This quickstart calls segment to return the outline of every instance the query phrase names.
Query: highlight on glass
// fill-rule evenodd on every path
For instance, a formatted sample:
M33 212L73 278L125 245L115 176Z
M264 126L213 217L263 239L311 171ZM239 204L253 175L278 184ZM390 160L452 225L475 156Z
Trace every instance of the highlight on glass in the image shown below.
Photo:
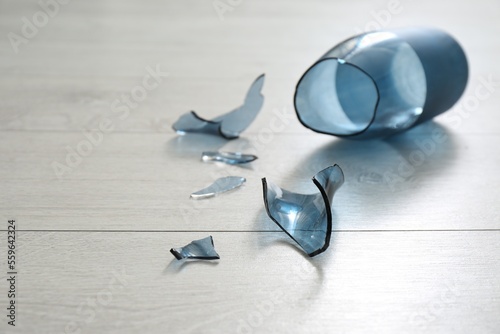
M455 39L445 32L432 28L403 28L403 29L369 32L347 39L331 49L306 71L297 84L294 100L296 113L301 123L313 131L347 138L360 139L383 137L397 133L429 120L451 108L460 98L466 87L468 76L468 65L464 51Z

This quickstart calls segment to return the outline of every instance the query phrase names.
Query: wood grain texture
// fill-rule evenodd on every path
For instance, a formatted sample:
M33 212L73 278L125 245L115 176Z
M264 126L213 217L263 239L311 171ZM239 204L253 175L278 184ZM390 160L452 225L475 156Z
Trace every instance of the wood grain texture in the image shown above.
M41 8L37 1L0 0L0 213L0 310L6 305L6 220L16 218L19 230L19 327L9 328L1 312L0 333L498 333L500 326L500 213L498 201L500 189L500 94L499 1L489 0L453 2L399 0L398 12L387 15L387 1L242 1L220 19L211 1L71 1L14 52L8 33L21 34L23 16L31 19ZM338 42L377 22L385 26L431 25L452 33L466 50L470 66L470 80L463 99L448 113L403 135L381 141L350 142L314 133L299 125L291 103L295 86L302 73L323 53ZM266 177L285 188L299 192L316 191L310 179L318 170L337 162L345 172L346 182L334 199L334 231L330 250L314 259L305 258L264 213L260 178ZM238 140L230 141L200 136L177 136L170 127L181 114L193 109L209 119L240 105L251 81L266 72L264 108L258 118ZM167 250L211 234L222 260L212 263L179 264ZM192 201L188 195L226 174L244 176L248 182L240 189L208 200ZM203 149L253 152L260 158L248 167L231 167L200 162ZM114 101L121 103L156 67L167 73L127 115L113 110ZM87 155L58 176L53 163L66 164L67 153L87 143L90 130L95 141ZM95 133L106 119L114 130ZM479 100L477 90L490 93Z
M134 333L139 332L206 333L229 333L246 332L240 327L249 327L250 332L331 332L364 333L376 328L380 332L418 333L423 332L470 332L493 333L499 325L497 297L500 286L496 274L500 268L499 232L341 232L334 235L332 248L322 256L312 259L306 257L280 232L254 233L212 233L221 260L211 263L181 263L167 255L170 245L180 245L206 235L202 233L40 233L26 232L19 235L22 267L20 285L20 331L32 333L59 333L74 325L84 332Z
M58 179L51 165L55 160L64 163L66 150L59 150L60 142L76 143L85 138L81 133L36 133L37 141L30 132L3 133L1 143L4 174L17 175L1 182L8 191L0 194L3 214L29 223L29 229L106 230L260 230L277 229L264 213L260 178L266 177L288 189L300 192L315 192L311 178L316 172L336 162L345 170L346 182L334 199L335 230L367 230L500 229L499 211L495 210L500 189L500 179L493 178L500 163L500 154L497 135L457 135L447 130L447 141L442 144L430 142L428 132L415 130L396 140L371 142L349 142L309 134L291 135L287 134L277 135L269 145L253 151L260 157L248 169L200 162L200 151L207 149L217 149L221 141L216 140L214 144L173 135L138 133L107 133L101 144L74 169ZM189 194L206 186L218 177L236 175L246 177L248 182L240 189L210 199L194 200L189 198ZM9 137L16 135L18 145L9 145ZM412 152L422 154L423 159L413 157ZM446 128L430 125L441 130Z

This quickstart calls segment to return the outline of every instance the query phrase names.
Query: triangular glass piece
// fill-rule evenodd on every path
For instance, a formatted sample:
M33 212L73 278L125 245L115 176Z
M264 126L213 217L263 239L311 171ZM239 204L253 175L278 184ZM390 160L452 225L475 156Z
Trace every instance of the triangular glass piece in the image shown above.
M207 237L199 240L195 240L183 247L177 248L173 248L169 251L176 257L177 260L186 259L200 259L207 260L220 259L220 257L215 250L212 235Z

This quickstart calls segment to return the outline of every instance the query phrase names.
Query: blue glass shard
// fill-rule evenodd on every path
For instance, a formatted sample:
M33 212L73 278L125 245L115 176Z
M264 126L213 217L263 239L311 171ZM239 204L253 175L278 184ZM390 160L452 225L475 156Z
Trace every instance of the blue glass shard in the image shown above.
M201 199L215 196L220 193L226 192L239 187L247 180L243 177L233 176L229 176L227 177L219 178L213 183L209 186L203 189L196 192L192 193L190 197L194 199Z
M215 135L219 135L227 139L234 139L239 137L240 133L246 129L254 120L260 111L264 101L264 97L261 93L264 81L265 75L261 74L251 85L244 101L243 105L227 113L210 120L206 120L193 111L183 115L173 124L173 128L178 134L193 133L201 133Z
M221 162L232 165L249 163L257 159L257 156L249 154L244 154L237 152L207 152L202 152L202 160L210 162Z
M207 260L220 259L220 257L215 250L212 235L207 237L199 240L195 240L183 247L177 248L172 248L170 251L175 257L177 260L186 259L198 259Z
M302 248L311 257L315 256L325 251L329 246L332 228L332 223L331 202L336 191L340 188L344 181L344 176L341 168L337 165L333 165L317 173L312 180L319 190L319 193L313 194L299 194L283 189L263 178L262 178L264 201L268 216Z

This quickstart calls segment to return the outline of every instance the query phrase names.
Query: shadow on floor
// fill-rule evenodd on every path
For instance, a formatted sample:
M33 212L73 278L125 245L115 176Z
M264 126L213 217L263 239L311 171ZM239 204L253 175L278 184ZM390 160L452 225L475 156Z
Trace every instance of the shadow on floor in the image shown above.
M439 179L455 163L457 152L457 145L452 133L442 126L433 122L428 122L403 133L381 140L356 141L344 139L332 138L332 142L318 148L307 155L300 161L286 179L292 181L288 184L278 184L284 188L293 192L308 193L316 190L312 182L308 182L317 172L333 164L338 164L343 170L345 177L345 183L335 195L332 205L332 230L338 228L339 218L345 218L345 212L337 212L345 207L350 210L354 208L365 211L368 216L377 208L391 206L394 211L405 210L405 204L426 191L426 185ZM269 230L273 223L263 208L256 216L257 230ZM330 244L335 243L335 231L331 239ZM343 223L343 229L347 225Z

